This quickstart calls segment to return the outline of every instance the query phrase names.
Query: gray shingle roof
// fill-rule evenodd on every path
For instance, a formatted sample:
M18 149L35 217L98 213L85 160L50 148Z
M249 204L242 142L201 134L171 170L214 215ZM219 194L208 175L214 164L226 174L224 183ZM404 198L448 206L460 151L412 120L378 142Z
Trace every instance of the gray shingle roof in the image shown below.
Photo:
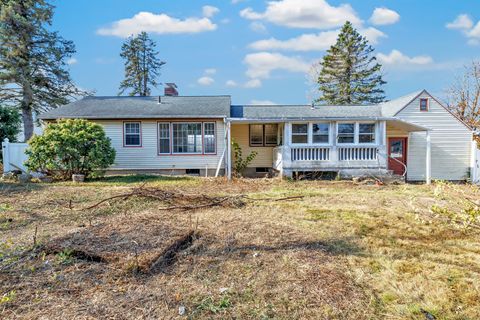
M232 106L232 115L233 115L239 118L250 119L297 119L320 118L376 118L382 116L380 107L375 105L369 106L334 106L330 105L320 106L316 106L313 108L309 105L247 105L245 106Z
M230 116L230 110L231 100L230 96L162 96L160 105L158 97L87 97L64 106L49 111L39 115L40 119L47 120L65 118L106 119L175 118L221 118Z
M393 117L403 108L418 96L425 90L421 90L421 91L414 92L396 99L386 102L380 104L380 105L382 109L382 114L386 117Z

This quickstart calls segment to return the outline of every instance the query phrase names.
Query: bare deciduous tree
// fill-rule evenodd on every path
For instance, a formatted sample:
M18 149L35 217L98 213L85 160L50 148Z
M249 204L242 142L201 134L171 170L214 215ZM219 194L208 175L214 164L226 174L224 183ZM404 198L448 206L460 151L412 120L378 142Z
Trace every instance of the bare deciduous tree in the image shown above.
M448 89L448 108L456 115L466 123L475 129L480 130L480 61L472 61L472 63L465 66L464 73L456 77L454 84Z

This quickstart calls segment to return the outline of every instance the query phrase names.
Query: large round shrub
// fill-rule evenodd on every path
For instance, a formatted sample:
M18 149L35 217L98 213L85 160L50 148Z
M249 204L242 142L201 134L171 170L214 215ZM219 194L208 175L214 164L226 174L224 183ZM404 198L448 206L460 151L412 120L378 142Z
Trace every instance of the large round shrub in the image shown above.
M29 146L26 151L28 158L25 164L29 170L43 172L64 179L69 179L72 174L83 174L90 177L93 173L101 172L114 163L115 155L115 151L112 146L101 125L81 119L67 119L48 124L45 129L43 134L32 137L29 141Z

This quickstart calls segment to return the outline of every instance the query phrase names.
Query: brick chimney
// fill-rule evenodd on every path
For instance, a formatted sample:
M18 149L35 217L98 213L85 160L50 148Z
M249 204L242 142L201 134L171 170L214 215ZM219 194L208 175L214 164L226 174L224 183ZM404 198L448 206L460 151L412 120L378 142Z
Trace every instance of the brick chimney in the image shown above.
M165 83L164 94L166 96L178 96L177 85L174 83Z

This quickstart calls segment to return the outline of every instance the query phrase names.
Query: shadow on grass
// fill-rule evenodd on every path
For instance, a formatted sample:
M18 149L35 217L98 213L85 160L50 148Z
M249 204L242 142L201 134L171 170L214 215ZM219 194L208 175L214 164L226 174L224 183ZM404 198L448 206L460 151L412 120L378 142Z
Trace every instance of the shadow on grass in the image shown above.
M225 247L225 252L262 251L269 252L273 252L295 250L318 251L324 252L330 255L361 255L363 250L350 239L330 239L332 240L320 241L294 241L286 242L274 245L253 245L233 246Z
M184 176L170 176L158 175L136 174L130 175L123 175L107 176L100 178L90 179L86 182L110 183L129 184L134 183L151 182L174 181L188 181L193 179L192 177Z
M45 184L35 183L23 183L13 182L4 181L0 182L0 194L9 193L18 193L36 191L43 189L45 186Z

